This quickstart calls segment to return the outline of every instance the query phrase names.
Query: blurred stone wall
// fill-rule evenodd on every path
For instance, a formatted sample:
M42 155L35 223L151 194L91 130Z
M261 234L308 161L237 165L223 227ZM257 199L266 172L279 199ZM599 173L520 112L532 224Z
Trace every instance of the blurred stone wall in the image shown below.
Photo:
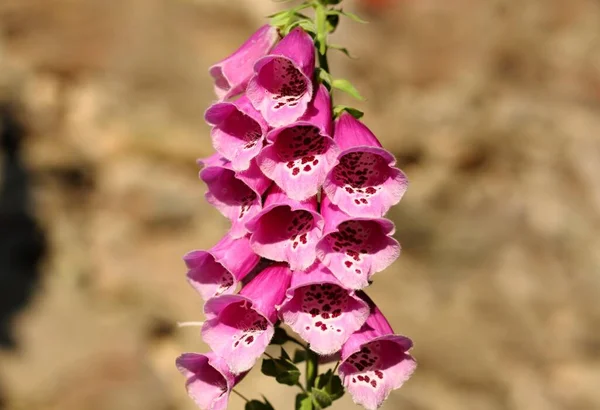
M412 182L406 197L391 212L404 253L390 269L377 275L371 291L397 331L412 336L420 366L413 379L391 397L383 409L424 410L591 410L600 408L600 135L600 3L593 0L401 0L348 2L372 24L365 25L344 21L334 41L347 45L358 60L335 55L331 64L335 74L352 80L367 98L366 103L352 103L366 112L365 121L396 156ZM18 315L13 327L17 348L0 352L0 408L11 410L193 410L172 361L181 351L204 351L196 328L175 328L176 321L201 320L201 301L186 282L181 256L190 249L211 247L228 227L226 220L205 203L194 160L212 152L203 113L213 98L206 67L232 50L279 5L265 0L0 0L0 100L16 105L28 132L24 160L30 170L37 215L50 245L41 280L29 306ZM278 388L254 369L239 390L253 397L263 390L278 409L291 408L293 388ZM242 400L232 396L230 409L242 408ZM347 397L332 408L353 408Z

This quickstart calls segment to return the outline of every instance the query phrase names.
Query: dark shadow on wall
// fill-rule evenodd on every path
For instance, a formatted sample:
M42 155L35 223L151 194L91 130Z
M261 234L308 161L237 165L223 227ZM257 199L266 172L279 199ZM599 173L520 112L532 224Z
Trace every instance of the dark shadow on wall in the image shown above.
M27 304L39 279L39 264L45 252L46 244L43 233L34 219L31 208L29 190L29 176L21 160L21 146L26 132L12 105L0 102L0 152L2 169L0 176L0 348L15 348L16 344L11 328L11 322L16 313Z

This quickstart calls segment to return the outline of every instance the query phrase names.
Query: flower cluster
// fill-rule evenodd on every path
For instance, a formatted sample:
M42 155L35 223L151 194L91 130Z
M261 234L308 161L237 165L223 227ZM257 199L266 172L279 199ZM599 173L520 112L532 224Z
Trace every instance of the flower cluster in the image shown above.
M407 178L395 165L395 157L384 149L370 130L348 112L343 112L334 120L329 89L315 77L315 46L310 35L298 26L281 39L277 28L266 25L253 34L235 53L210 68L219 100L206 111L205 120L212 126L211 137L216 154L201 161L200 179L207 185L206 200L231 221L231 229L212 249L193 251L184 256L189 282L205 301L202 338L213 352L205 354L187 353L178 357L177 366L186 378L188 393L202 410L226 409L229 394L265 352L281 322L293 329L316 355L340 358L339 373L343 385L357 403L368 409L378 408L392 390L400 387L410 376L417 364L407 352L412 346L410 339L395 334L380 311L362 290L369 285L373 275L387 268L400 255L400 244L392 237L395 225L383 215L400 201L407 187Z

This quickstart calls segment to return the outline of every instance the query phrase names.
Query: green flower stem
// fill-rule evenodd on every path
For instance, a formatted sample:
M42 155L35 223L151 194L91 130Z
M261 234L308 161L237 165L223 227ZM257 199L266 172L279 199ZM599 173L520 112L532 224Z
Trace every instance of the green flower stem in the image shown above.
M306 350L307 354L306 361L306 387L308 391L311 391L314 386L316 379L318 375L318 370L319 356L308 348Z
M236 394L246 402L249 402L250 400L242 394L235 389L232 389L232 393L233 392Z

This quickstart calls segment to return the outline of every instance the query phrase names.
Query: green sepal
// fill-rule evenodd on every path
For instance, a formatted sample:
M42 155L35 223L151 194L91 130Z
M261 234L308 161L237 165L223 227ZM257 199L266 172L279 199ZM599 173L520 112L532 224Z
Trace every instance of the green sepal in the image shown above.
M261 367L261 372L268 376L274 377L278 383L293 386L298 383L300 376L300 370L289 360L282 358L280 359L263 359Z
M342 384L341 378L337 375L333 374L333 372L330 368L326 373L322 374L317 378L316 383L317 388L321 389L330 396L331 400L334 401L340 398L344 395L344 388Z
M293 363L300 363L306 360L307 356L306 350L304 349L297 349L294 353L293 360L292 358Z
M287 333L284 329L280 327L276 327L275 330L274 335L270 342L271 345L282 345L288 341L289 337Z
M252 400L246 403L245 408L245 410L274 410L274 409L270 402L263 396L263 398L265 401L264 403L260 401L256 400Z
M312 401L314 405L317 409L322 409L331 406L333 400L329 394L325 390L314 387L311 391Z
M362 118L364 116L364 112L361 111L355 108L343 105L336 105L333 109L334 118L338 118L343 112L347 112L355 118L358 119Z
M358 91L348 80L344 79L335 79L331 84L332 87L340 90L343 91L357 99L363 101L364 99Z

